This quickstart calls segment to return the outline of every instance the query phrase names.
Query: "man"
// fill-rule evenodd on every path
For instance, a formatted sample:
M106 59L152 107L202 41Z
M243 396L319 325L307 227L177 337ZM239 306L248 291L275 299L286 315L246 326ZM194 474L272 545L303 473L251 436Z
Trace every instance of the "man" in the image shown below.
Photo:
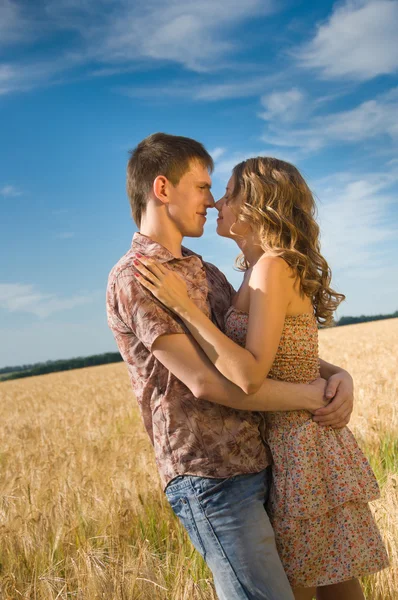
M248 395L221 375L210 362L176 316L169 311L138 283L135 266L137 255L154 257L185 278L191 299L223 330L224 316L232 301L234 290L217 268L182 246L183 237L200 237L203 232L207 209L215 206L210 189L213 161L202 145L188 138L158 133L143 140L131 154L127 170L127 188L133 216L140 232L134 235L131 248L110 272L107 293L108 321L127 366L146 429L153 445L161 479L171 506L186 528L194 545L212 570L219 600L292 600L293 596L276 550L273 533L264 506L268 495L271 457L261 435L263 420L262 411L306 409L316 414L316 420L340 428L348 422L352 408L352 378L344 371L321 360L321 375L328 380L326 394L335 399L324 409L325 382L321 380L305 385L266 380L258 392Z

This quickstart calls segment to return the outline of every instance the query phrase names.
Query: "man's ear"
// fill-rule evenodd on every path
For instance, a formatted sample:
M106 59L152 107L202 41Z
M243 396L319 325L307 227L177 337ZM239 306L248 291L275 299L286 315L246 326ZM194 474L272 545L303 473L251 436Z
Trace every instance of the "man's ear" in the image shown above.
M156 198L161 202L165 204L169 202L168 191L169 181L164 175L160 175L155 178L153 185L153 193Z

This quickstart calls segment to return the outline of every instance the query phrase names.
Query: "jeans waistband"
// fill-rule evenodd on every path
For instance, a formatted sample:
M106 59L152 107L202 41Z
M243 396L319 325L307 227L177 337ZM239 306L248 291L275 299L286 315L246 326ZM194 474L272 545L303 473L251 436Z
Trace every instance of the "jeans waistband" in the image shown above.
M171 480L166 487L165 492L176 492L185 489L189 488L193 488L192 480L207 479L214 479L215 481L223 479L229 479L232 477L236 479L248 477L254 477L263 475L271 470L271 466L269 464L266 468L259 472L251 473L238 474L230 477L218 478L212 478L194 475L186 474L188 475L180 475Z
M180 490L192 487L191 479L191 475L183 475L185 476L180 475L171 480L166 487L165 492L179 491Z

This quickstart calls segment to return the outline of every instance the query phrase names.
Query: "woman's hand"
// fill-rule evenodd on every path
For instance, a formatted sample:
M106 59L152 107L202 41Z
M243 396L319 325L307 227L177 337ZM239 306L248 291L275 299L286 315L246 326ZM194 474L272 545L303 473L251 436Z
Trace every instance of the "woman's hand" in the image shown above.
M138 254L134 260L134 265L139 273L134 273L140 284L147 289L161 302L167 307L179 315L187 310L192 302L189 298L185 281L180 276L157 261L142 256Z

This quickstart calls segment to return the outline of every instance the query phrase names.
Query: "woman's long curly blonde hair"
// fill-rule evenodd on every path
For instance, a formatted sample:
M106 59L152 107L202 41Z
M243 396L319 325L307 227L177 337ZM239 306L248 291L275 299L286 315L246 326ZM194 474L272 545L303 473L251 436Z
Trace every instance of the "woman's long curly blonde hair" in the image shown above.
M230 198L231 203L241 201L236 222L242 222L251 226L252 230L259 234L261 248L284 259L298 276L301 292L312 300L315 315L319 324L330 325L333 321L333 313L341 302L345 299L344 295L336 292L330 287L331 271L325 259L320 252L319 227L315 220L316 206L312 193L297 168L282 160L266 157L259 157L249 159L238 164L233 168L234 186ZM249 266L242 254L236 260L237 267L241 270L246 270Z

